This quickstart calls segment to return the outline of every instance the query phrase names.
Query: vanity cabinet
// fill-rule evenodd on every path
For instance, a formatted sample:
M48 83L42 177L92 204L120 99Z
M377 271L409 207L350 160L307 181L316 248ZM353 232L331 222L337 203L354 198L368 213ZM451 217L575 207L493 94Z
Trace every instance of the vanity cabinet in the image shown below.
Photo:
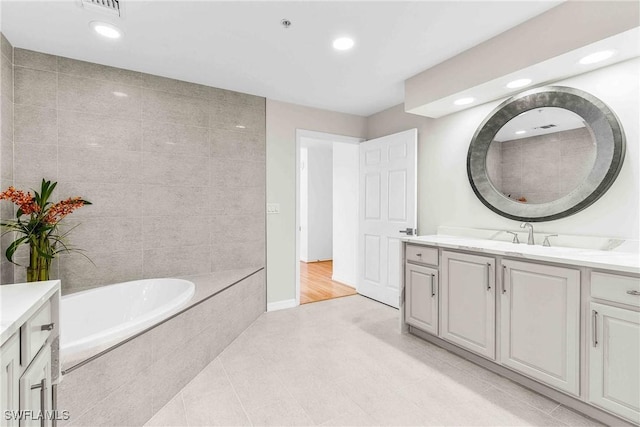
M59 338L59 324L60 281L48 281L26 284L4 285L0 287L0 408L0 427L51 427L56 416L53 403L53 384L60 379L59 367L56 363Z
M39 352L37 356L30 364L21 377L19 382L20 396L20 410L24 413L28 411L34 414L42 414L45 419L41 420L35 419L25 419L20 427L30 427L51 426L51 421L46 414L51 412L52 393L51 384L51 349L50 345L45 345Z
M438 335L438 269L407 263L406 267L405 286L406 297L405 308L405 319L406 323L434 335Z
M0 416L0 426L7 427L18 427L18 421L14 419L7 420L4 411L17 411L20 409L19 404L19 389L20 367L20 342L18 333L14 333L0 348L0 407L3 412Z
M640 279L603 273L594 272L591 276L590 320L588 324L589 380L589 401L595 405L620 415L636 424L640 424L640 312Z
M414 245L406 245L405 250L405 315L404 319L407 324L413 326L433 335L438 335L439 317L438 303L439 285L439 255L437 249Z
M640 426L640 266L630 254L622 253L618 259L605 251L600 258L582 259L582 250L556 249L491 241L437 235L406 238L404 247L405 277L402 331L408 331L566 405L608 425L620 425L623 419Z
M502 273L501 306L501 363L532 378L574 395L579 395L580 292L580 271L575 269L508 260L503 260L501 264Z
M440 336L444 339L490 359L495 359L495 258L447 251L442 251L441 273L441 315Z

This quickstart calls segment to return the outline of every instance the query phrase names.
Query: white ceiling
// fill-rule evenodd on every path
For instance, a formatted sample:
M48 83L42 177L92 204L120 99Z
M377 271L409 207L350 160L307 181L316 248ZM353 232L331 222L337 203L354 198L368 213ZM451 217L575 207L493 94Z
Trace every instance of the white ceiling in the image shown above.
M323 2L319 1L154 1L122 0L124 14L122 18L114 18L83 8L79 0L16 1L2 0L2 30L14 46L253 94L287 102L366 116L403 102L403 81L410 77L531 18L561 3L561 1L388 1L384 2L348 1ZM124 37L116 41L102 40L90 30L88 23L96 19L114 23L124 31ZM355 49L339 53L330 46L334 37L348 35L355 39ZM285 30L279 22L285 17L294 23Z

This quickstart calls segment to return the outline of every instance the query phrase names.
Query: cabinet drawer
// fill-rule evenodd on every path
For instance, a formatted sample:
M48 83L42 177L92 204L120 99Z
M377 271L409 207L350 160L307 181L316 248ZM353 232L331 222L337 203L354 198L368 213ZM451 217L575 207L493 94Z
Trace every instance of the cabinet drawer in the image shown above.
M416 263L434 265L438 266L438 251L437 249L424 246L412 245L406 245L406 261Z
M640 307L640 278L629 277L597 272L591 272L591 297L615 302Z
M21 328L21 366L27 366L43 345L51 333L52 327L52 313L50 300L43 304L40 310L29 319Z

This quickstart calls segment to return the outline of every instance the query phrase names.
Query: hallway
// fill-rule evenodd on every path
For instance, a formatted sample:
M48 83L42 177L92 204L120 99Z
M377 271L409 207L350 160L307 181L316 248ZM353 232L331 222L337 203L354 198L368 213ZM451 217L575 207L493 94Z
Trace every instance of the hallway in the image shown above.
M310 263L300 262L300 304L303 304L358 294L354 288L332 280L333 265L333 261L322 261Z

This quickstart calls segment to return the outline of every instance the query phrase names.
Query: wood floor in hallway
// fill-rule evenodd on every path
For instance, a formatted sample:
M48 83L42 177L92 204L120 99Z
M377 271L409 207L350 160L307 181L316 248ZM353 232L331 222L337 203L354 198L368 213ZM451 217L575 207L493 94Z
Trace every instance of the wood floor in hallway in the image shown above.
M356 294L357 293L354 288L332 280L332 276L333 266L332 261L324 261L310 263L300 262L300 303L303 304L314 302Z

